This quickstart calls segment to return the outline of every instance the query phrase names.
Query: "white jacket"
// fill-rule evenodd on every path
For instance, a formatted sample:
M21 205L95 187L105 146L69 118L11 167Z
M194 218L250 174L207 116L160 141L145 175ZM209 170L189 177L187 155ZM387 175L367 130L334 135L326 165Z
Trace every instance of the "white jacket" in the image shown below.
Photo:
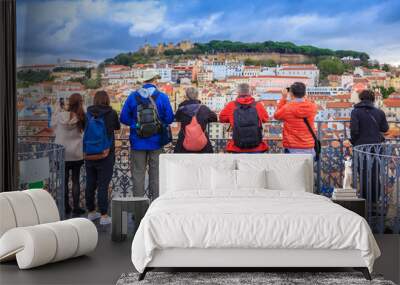
M78 118L74 115L70 120L70 112L62 111L56 111L53 116L52 122L54 131L56 136L55 143L63 145L65 148L65 161L77 161L83 159L83 132L80 131L78 125Z

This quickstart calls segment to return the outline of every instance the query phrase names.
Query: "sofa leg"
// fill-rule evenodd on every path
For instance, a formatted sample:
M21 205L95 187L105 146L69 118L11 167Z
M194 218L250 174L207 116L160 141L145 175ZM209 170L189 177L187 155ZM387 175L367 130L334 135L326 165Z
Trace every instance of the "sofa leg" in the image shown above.
M138 281L142 281L145 277L147 272L148 272L148 270L146 267L143 272L139 274Z
M371 281L372 279L369 271L367 267L360 267L356 268L353 268L356 270L362 272L366 280L367 280Z

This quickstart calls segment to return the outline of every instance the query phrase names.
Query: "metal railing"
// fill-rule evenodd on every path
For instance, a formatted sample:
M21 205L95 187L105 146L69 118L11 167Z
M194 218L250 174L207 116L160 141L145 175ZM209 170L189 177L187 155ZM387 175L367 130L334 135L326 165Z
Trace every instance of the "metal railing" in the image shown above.
M330 196L334 188L342 187L342 182L344 174L344 161L347 156L353 156L353 149L348 139L350 136L350 121L319 121L314 124L317 131L317 135L321 141L322 145L322 151L320 160L314 164L315 186L315 193L319 193L328 196ZM129 138L127 128L116 135L116 159L113 177L110 187L110 197L122 197L133 196L133 185L131 177L131 169L130 165L131 157ZM282 123L278 121L270 121L264 125L264 138L268 144L270 153L283 153L282 138ZM214 123L209 126L210 139L214 148L214 152L224 152L226 144L231 135L227 124ZM50 142L54 140L54 137L44 136L20 136L18 141L33 141ZM85 189L85 171L82 167L81 178L81 188ZM169 153L173 152L175 141L165 147L165 152ZM391 204L395 203L399 208L400 202L392 199ZM392 125L400 126L400 122L388 122ZM398 139L387 139L388 142L395 143ZM82 191L81 199L83 207L84 195L84 191ZM361 189L359 184L354 183L355 188ZM386 179L381 183L389 183L390 181ZM382 231L382 227L374 230L377 231ZM370 218L370 222L377 218Z
M64 161L65 155L65 148L61 145L50 142L25 142L19 141L17 156L19 167L19 171L24 173L19 173L19 190L24 190L32 187L29 183L40 181L53 197L57 204L61 218L64 217L64 185L65 165ZM32 186L36 188L41 186Z
M352 156L352 148L348 139L350 135L349 121L316 121L315 126L317 131L317 135L321 141L322 145L321 159L315 163L315 192L329 196L335 187L341 187L344 173L344 161L346 156ZM113 191L113 196L131 196L133 187L130 170L130 148L128 130L124 130L116 134L116 160L113 178L111 184ZM264 138L268 144L270 153L283 153L282 138L282 123L278 121L270 121L264 125ZM215 153L224 152L227 141L230 139L231 135L227 124L213 123L209 125L210 139ZM20 136L18 141L31 141L50 142L54 141L54 137L48 136ZM165 152L169 153L173 152L175 140L173 143L165 147ZM220 126L218 133L212 130L215 126ZM392 124L400 125L400 122L389 122Z
M393 142L387 142L383 144L376 144L362 145L354 147L353 168L353 185L359 192L360 197L366 198L367 204L367 220L374 232L383 233L391 233L400 234L400 144Z

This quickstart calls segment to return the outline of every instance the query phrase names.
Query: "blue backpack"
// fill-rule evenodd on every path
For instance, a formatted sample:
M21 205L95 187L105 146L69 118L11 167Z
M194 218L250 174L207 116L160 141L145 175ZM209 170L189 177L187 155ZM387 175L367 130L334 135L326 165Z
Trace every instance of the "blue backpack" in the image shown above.
M104 116L99 116L97 117L93 116L89 113L87 113L87 122L84 133L83 140L83 146L84 158L87 160L95 160L102 159L108 156L112 142L112 138L108 136L106 127L104 119Z

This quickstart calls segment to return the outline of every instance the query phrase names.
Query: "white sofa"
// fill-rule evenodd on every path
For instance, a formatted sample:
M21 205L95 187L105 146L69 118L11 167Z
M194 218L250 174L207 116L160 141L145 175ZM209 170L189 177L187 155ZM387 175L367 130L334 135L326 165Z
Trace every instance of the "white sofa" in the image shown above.
M56 262L89 253L95 249L98 241L98 233L94 224L89 220L82 218L77 218L61 221L57 207L53 198L47 191L40 189L6 192L0 193L0 262L16 259L20 269L27 269L43 265L49 263Z

